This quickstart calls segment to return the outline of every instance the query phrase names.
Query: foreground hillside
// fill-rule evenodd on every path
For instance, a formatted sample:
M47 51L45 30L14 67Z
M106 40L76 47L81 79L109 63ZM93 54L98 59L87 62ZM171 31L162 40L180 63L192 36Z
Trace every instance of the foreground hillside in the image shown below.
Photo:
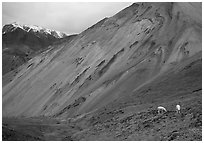
M80 117L67 120L56 118L37 117L29 118L3 118L3 140L79 140L189 140L202 140L202 102L201 71L201 60L199 60L179 70L180 72L164 76L148 84L137 92L129 96L125 96L104 107L99 110ZM166 107L168 111L167 113L160 115L157 114L156 108L158 105L162 105ZM181 104L181 114L176 114L175 110L175 106L179 101Z
M110 18L105 18L75 37L69 42L65 41L42 53L32 59L26 64L20 67L18 74L14 77L10 83L4 85L3 90L2 109L3 107L3 136L4 140L116 140L201 140L202 114L202 39L202 29L201 8L200 3L135 3ZM156 108L160 105L166 107L168 112L161 116L157 115ZM175 104L180 104L183 112L179 115L175 113Z

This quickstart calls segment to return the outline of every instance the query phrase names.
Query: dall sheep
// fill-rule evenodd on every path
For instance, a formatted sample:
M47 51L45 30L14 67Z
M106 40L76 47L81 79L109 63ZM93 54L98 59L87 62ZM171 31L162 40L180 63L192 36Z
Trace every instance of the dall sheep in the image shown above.
M165 112L167 112L167 111L164 107L160 106L158 108L157 106L158 112L158 114Z
M176 105L176 111L179 115L180 112L180 108L181 109L180 105Z

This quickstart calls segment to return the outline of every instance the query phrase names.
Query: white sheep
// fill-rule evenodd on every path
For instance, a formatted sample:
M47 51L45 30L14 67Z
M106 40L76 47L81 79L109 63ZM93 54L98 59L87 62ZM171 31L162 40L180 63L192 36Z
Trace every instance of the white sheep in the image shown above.
M158 114L165 112L167 112L167 111L164 107L160 106L158 108L157 106L158 112Z
M180 105L176 105L176 111L179 115L180 112L180 108L181 109Z

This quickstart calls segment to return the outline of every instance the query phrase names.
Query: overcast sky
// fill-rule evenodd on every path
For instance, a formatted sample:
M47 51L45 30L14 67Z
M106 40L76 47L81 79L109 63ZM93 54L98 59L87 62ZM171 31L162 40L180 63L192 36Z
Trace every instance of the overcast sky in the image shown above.
M119 2L93 3L88 2L86 3L76 3L72 2L66 3L60 3L52 2L48 3L38 2L33 3L17 2L2 2L2 25L9 23L16 22L23 24L36 25L51 29L60 31L65 32L68 34L79 33L86 29L105 17L109 17L112 16L126 7L132 4L131 2Z

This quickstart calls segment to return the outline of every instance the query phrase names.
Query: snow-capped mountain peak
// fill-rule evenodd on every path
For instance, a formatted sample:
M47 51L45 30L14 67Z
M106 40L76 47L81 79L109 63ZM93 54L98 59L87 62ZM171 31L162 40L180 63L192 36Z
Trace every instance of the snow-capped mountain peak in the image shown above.
M19 28L27 32L37 32L46 34L51 35L57 38L63 38L67 36L69 35L65 33L64 33L54 30L49 29L34 25L29 25L21 24L17 22L15 22L13 23L4 25L3 28L3 34L6 34L7 32L11 32L17 29L18 28Z

